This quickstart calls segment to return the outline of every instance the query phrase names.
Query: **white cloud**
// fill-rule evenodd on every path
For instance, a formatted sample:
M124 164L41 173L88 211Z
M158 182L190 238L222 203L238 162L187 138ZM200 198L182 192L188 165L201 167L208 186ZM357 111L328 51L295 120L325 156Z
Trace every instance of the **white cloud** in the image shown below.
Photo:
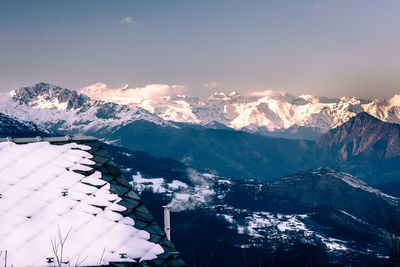
M131 24L135 23L135 22L131 16L128 16L124 18L120 21L120 23L125 24Z
M283 96L287 95L287 92L280 90L275 90L267 89L269 90L260 91L256 91L249 93L249 96L261 97L270 96L270 97Z
M400 95L398 94L396 94L388 100L388 104L391 106L400 106Z
M218 87L218 82L214 81L209 81L211 82L208 82L202 85L206 88L214 88Z
M97 84L90 85L81 89L80 92L87 95L92 98L123 104L138 103L146 99L151 99L164 96L173 96L187 92L187 88L181 85L152 84L147 85L143 87L130 88L128 85L118 88L108 88L106 84L102 83L95 83Z

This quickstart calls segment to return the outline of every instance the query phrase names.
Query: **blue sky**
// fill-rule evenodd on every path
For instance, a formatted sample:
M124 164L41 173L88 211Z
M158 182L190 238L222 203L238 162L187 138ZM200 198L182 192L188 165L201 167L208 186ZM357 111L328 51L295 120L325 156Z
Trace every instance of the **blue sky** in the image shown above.
M128 84L134 88L156 83L186 86L189 95L206 96L213 91L238 91L244 93L267 89L284 90L294 94L307 93L328 96L352 95L364 98L387 98L400 91L400 1L371 0L281 1L226 1L158 0L129 1L75 0L66 1L50 0L25 1L13 0L0 2L0 90L5 91L42 81L50 82L65 87L77 89L102 81L112 88Z

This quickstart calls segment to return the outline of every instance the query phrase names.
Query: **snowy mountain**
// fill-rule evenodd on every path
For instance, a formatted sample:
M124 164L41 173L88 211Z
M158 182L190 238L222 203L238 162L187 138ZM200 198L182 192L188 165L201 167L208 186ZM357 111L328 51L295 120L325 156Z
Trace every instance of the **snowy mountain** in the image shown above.
M400 176L399 166L400 162L400 125L381 121L365 112L362 112L337 128L333 129L326 133L315 141L315 149L320 157L324 157L323 163L319 166L328 165L353 174L372 184L394 181Z
M351 119L340 126L330 131L318 139L316 141L322 150L325 149L330 150L330 154L335 156L337 160L350 160L356 158L360 158L364 159L373 157L376 160L400 157L400 124L386 123L372 116L365 112L361 112L356 116Z
M400 105L398 99L366 101L360 99L345 97L334 99L304 95L296 97L286 93L273 93L254 95L215 93L207 99L202 99L181 95L134 98L126 97L114 97L106 96L102 99L96 99L79 92L44 83L40 83L35 85L12 91L8 97L3 97L0 107L0 112L7 114L12 114L19 118L31 120L42 126L59 130L72 130L77 133L107 131L120 127L130 122L143 119L162 125L171 125L175 122L197 124L212 128L224 126L238 130L243 130L271 136L313 139L325 132L340 125L360 112L365 111L381 120L389 122L400 123ZM92 95L93 91L84 88L80 91Z
M218 91L206 99L200 99L196 97L190 97L180 94L173 94L156 97L138 93L142 88L136 89L125 87L118 89L108 89L105 84L98 83L87 87L81 91L93 96L113 102L123 104L129 103L137 105L148 110L166 120L178 122L186 122L205 125L215 122L237 130L243 130L271 135L285 135L290 136L313 135L305 130L313 129L314 136L337 126L346 121L351 117L362 111L367 111L381 120L400 123L400 103L398 94L387 101L383 100L366 101L352 97L344 97L332 99L307 95L294 96L284 92L270 90L243 95L234 92L227 94Z
M154 157L111 146L108 149L118 164L122 166L126 176L131 178L131 184L146 202L157 220L162 221L161 205L168 205L172 210L172 237L183 258L191 265L202 265L209 264L217 266L225 265L234 266L266 266L273 262L277 266L301 266L339 264L368 266L384 261L389 252L386 242L386 226L394 207L399 205L399 199L381 192L354 176L326 167L287 176L268 183L260 183L250 180L233 180L210 173L199 172L171 159ZM214 225L210 228L204 229L204 225Z
M10 116L0 113L0 137L24 137L49 136L53 134L49 131L38 126L32 122L20 120L12 116Z
M52 131L72 135L92 135L134 150L141 150L160 157L170 157L190 165L197 170L206 169L216 171L219 175L234 178L252 178L261 181L268 181L292 173L311 169L326 165L351 173L373 184L394 181L399 179L398 163L400 159L399 125L381 121L361 111L357 116L351 115L349 109L354 111L356 104L350 109L348 105L341 105L346 114L347 122L329 131L314 141L271 138L232 129L221 123L213 121L206 125L184 123L165 120L151 112L159 113L157 109L149 111L135 104L118 104L101 100L95 100L74 91L43 83L30 87L25 87L15 91L0 100L0 112L33 122ZM256 96L246 97L235 94L230 95L216 94L205 102L198 99L192 103L204 103L204 108L192 114L211 111L209 102L217 106L224 101L235 103L243 103ZM271 95L274 100L294 103L298 107L326 104L334 100L320 99L303 96L303 100L286 95ZM157 101L162 101L154 107L160 109L173 98L159 97ZM389 101L392 113L380 113L392 119L396 110L395 102ZM298 130L304 126L291 126L288 130ZM313 118L329 118L325 115L314 115ZM217 113L209 114L209 117L218 118ZM359 102L343 98L342 101ZM191 100L182 96L175 96L179 98ZM320 112L327 112L327 108Z
M191 127L180 125L180 128L164 127L144 121L136 121L121 128L106 136L111 140L116 140L116 144L135 150L145 151L155 156L173 158L200 170L212 170L222 176L240 179L255 179L259 181L269 181L293 173L317 168L323 166L331 166L339 170L351 173L373 185L391 181L399 181L400 171L398 167L400 163L400 125L381 121L363 112L353 117L349 121L338 127L329 131L316 140L297 140L268 137L230 129L206 129L196 125Z
M394 207L398 207L399 199L381 192L353 175L322 166L327 165L354 173L362 173L361 178L377 182L385 178L390 181L398 178L398 162L399 125L383 122L365 113L360 113L315 141L293 140L270 138L225 128L216 122L212 130L193 124L190 128L184 124L169 122L141 108L134 109L129 105L123 105L97 100L46 84L39 84L33 89L26 88L21 93L14 92L7 101L2 102L1 107L21 117L38 121L55 129L78 132L102 134L134 150L143 149L159 157L154 157L148 153L110 145L105 145L117 164L121 167L134 189L139 192L158 222L162 225L162 205L168 205L172 211L172 238L185 261L192 265L237 266L299 266L344 264L367 266L371 263L384 262L388 254L386 226ZM42 128L4 114L0 120L11 129L33 129L33 136ZM258 178L266 183L243 178ZM126 117L121 116L120 110L125 110ZM165 157L172 155L176 160Z
M0 111L5 114L12 115L20 119L34 122L42 127L50 130L72 134L84 134L88 135L93 134L108 133L133 121L140 120L145 120L160 125L170 125L172 124L145 110L136 106L121 105L109 102L98 100L92 100L87 96L71 90L45 83L39 83L34 86L26 87L13 91L8 95L2 95L0 102Z

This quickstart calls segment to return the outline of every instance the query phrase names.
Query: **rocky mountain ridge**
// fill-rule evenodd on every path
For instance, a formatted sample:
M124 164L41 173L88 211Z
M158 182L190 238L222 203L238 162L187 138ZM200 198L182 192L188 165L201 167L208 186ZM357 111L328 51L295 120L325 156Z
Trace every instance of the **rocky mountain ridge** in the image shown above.
M323 167L289 175L271 182L261 183L250 180L233 180L208 173L197 172L179 162L164 158L155 158L149 155L143 161L138 153L110 146L108 149L127 177L132 177L132 185L141 195L155 215L156 220L162 221L161 205L169 205L172 211L172 236L178 248L182 248L181 254L188 263L220 265L229 261L230 266L241 266L245 263L249 266L269 265L273 263L278 266L297 265L295 266L324 265L340 266L343 264L368 266L380 261L384 263L389 249L386 245L386 225L391 216L393 207L399 206L399 199L385 194L365 183L356 177L327 167ZM214 227L206 231L202 228L209 223ZM186 238L189 233L196 242L191 242ZM245 259L240 256L245 250L247 255ZM306 254L311 256L303 258Z
M399 180L400 149L396 149L400 143L399 131L400 125L380 121L365 113L360 113L344 124L326 133L315 141L307 140L296 140L266 137L245 132L222 129L206 129L198 127L184 127L178 128L164 127L143 121L136 121L110 134L107 138L117 141L114 143L131 149L145 151L155 156L173 158L201 170L207 169L212 170L224 177L255 179L259 181L267 181L300 171L304 171L322 166L331 166L339 170L350 173L369 183L374 184Z
M380 261L384 264L388 254L386 225L393 207L398 207L399 199L381 192L354 176L331 168L317 166L337 164L340 169L358 170L376 171L370 176L379 180L387 174L394 178L398 173L398 157L396 153L379 153L380 157L372 158L368 151L378 146L386 151L388 144L396 146L396 130L399 125L382 122L365 113L360 113L342 125L330 131L316 141L276 139L228 129L180 128L175 125L162 125L144 120L129 122L121 133L121 128L112 132L131 148L138 149L141 143L152 144L157 152L170 150L171 146L180 144L179 148L196 151L181 162L170 158L156 158L148 153L110 145L104 145L130 181L134 189L139 192L158 222L162 224L162 205L168 205L172 211L172 237L184 260L193 265L257 266L261 265L292 266L329 265L333 266L350 265L368 266ZM197 169L194 160L208 164L216 160L210 156L215 154L218 166L228 162L233 174L245 168L246 172L254 168L261 169L261 173L270 170L277 176L281 167L293 173L271 181L263 182L247 179L230 179L211 170ZM31 128L33 136L43 135L38 126L0 113L0 121L10 128L7 137L14 128L15 133L26 136ZM355 140L359 140L357 154L346 159L339 155L332 159L326 156L335 151L343 151L343 147L347 147ZM113 109L117 104L101 103L104 114L95 113L98 118L110 118L108 108ZM67 109L78 114L87 108L85 102L80 107ZM206 232L203 225L213 225ZM176 142L170 142L169 133ZM298 173L299 165L304 171ZM141 134L139 127L144 127Z
M46 83L39 83L34 86L26 87L13 91L8 95L3 95L0 99L0 112L16 117L22 120L31 121L42 127L52 131L63 132L67 132L72 135L93 135L109 133L131 122L138 120L145 120L159 125L168 126L173 126L172 124L144 109L136 106L121 105L100 100L93 100L87 96L72 90L66 89Z
M23 137L50 136L54 134L54 133L40 127L32 122L20 120L12 116L10 116L0 113L0 138L11 137Z
M91 100L87 95L80 94L76 91L63 88L46 83L39 83L35 85L28 87L23 87L18 90L15 90L11 92L12 99L22 104L30 105L34 107L53 107L61 109L76 109L80 108L85 104ZM56 104L57 101L60 105L59 106L55 105L46 105L45 106L46 102Z
M400 151L399 125L381 121L364 112L352 117L345 123L329 131L314 141L302 140L290 140L279 138L270 138L232 129L221 123L213 122L208 125L181 123L167 121L143 108L133 105L124 105L98 100L93 100L89 97L43 83L31 88L22 88L17 92L13 92L11 98L2 98L0 102L0 112L12 115L23 120L28 120L52 131L73 135L91 135L132 149L145 151L157 156L173 158L190 165L197 169L207 169L212 170L223 176L235 178L253 178L263 182L295 172L329 165L357 176L372 184L394 181L398 180L399 174L398 168ZM211 101L227 101L227 96L219 94L212 97ZM304 99L293 101L299 105L306 103ZM276 96L282 100L289 101L287 96ZM317 100L306 97L311 103ZM332 101L324 98L324 102ZM233 95L229 97L241 97Z
M400 156L400 124L386 123L377 119L365 112L361 112L356 116L343 124L339 127L333 129L315 141L322 149L328 149L332 154L336 154L340 160L349 160L357 157L360 158L367 158L374 157L382 159L383 158L392 158Z
M145 114L142 118L166 125L170 123L184 123L197 124L211 128L215 125L221 125L237 130L242 130L269 136L293 138L313 139L347 121L357 114L364 111L384 121L396 123L400 123L400 104L384 100L367 101L351 97L343 97L335 99L305 95L297 97L284 93L280 93L258 96L248 96L235 93L228 94L222 93L216 93L207 99L203 99L181 95L139 99L129 104L129 99L124 99L124 103L113 99L93 99L77 91L66 89L46 83L40 83L33 86L25 87L11 92L12 101L33 109L29 113L38 113L43 109L53 117L74 127L79 131L89 128L82 125L102 118L96 117L97 110L101 110L104 106L108 106L108 122L116 126L110 119L114 118L120 124L124 124L122 118L129 121L128 116L132 116L132 110ZM55 122L40 116L32 116L39 125L54 126ZM9 112L2 103L0 110L5 113ZM85 114L86 120L81 119L78 114ZM72 117L77 117L76 121L67 122ZM22 108L14 105L17 110Z

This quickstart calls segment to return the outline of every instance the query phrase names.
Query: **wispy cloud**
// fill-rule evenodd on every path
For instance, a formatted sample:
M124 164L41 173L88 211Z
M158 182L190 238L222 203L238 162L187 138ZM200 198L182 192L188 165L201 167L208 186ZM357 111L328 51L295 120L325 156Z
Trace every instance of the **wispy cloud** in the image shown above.
M84 88L82 88L80 92L89 96L96 99L101 99L107 101L119 103L124 104L135 103L139 103L144 100L149 99L166 96L173 96L187 92L187 88L181 85L154 84L150 84L143 87L132 88L127 85L119 88L108 88L107 84L101 83L95 83L97 84L90 85Z
M122 24L134 24L135 22L131 16L128 16L124 18L119 22Z
M214 88L218 87L218 82L214 81L209 81L211 82L208 82L202 85L206 88Z
M389 105L392 106L400 106L400 95L398 94L396 94L388 100Z
M255 91L248 94L249 96L262 97L268 96L271 97L284 96L288 93L287 92L280 90L275 90L267 89L269 90L261 91Z

